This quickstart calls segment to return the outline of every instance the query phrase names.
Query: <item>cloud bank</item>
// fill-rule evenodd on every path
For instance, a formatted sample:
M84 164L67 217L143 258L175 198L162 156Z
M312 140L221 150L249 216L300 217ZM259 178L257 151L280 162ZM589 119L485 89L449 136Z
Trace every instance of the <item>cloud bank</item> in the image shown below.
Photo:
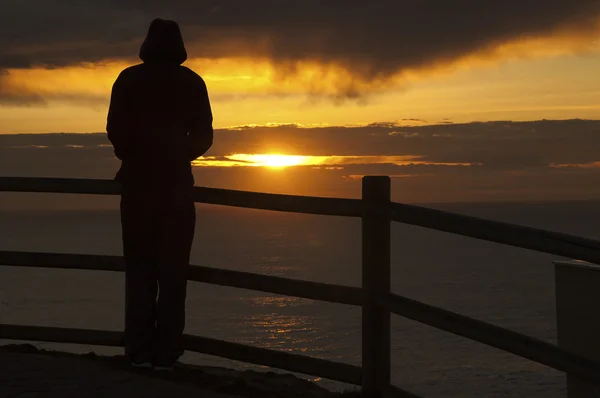
M180 21L192 57L209 58L234 57L265 57L288 67L291 73L298 61L313 61L325 65L338 65L360 79L374 81L402 72L453 62L463 57L479 53L491 53L504 44L527 39L552 38L572 38L575 43L598 34L600 3L595 0L508 0L502 1L448 0L385 0L374 2L354 0L307 0L295 2L279 0L228 0L208 1L174 0L169 2L132 0L85 1L7 0L3 4L0 20L0 68L28 68L38 65L56 67L118 59L134 60L150 19L160 16Z
M101 1L39 0L3 0L0 16L0 106L40 106L53 101L98 106L107 102L108 88L101 93L72 92L69 84L50 88L41 74L33 74L20 78L13 73L20 70L59 69L63 70L86 65L125 65L138 62L137 54L150 21L157 17L176 19L182 27L192 65L200 73L214 73L200 66L225 60L242 71L253 65L269 73L250 76L256 82L269 81L259 88L245 84L239 85L239 91L227 90L214 98L235 98L240 95L303 95L312 99L327 97L341 103L349 99L361 101L369 94L407 86L413 81L441 71L451 71L460 66L518 57L535 57L549 54L578 52L597 48L597 39L600 33L600 3L596 0L494 0L488 1L466 0L384 0L369 2L354 0L312 0L296 1L274 0L174 0L170 1L112 0Z

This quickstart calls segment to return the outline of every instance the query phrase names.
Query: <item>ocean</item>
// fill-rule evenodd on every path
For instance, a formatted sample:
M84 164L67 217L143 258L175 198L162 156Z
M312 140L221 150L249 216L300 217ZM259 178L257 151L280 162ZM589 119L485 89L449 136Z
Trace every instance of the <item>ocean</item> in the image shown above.
M392 230L392 286L395 293L518 331L556 344L556 330L553 262L557 257L394 223ZM199 205L196 236L192 256L194 264L360 287L360 219L303 215ZM195 334L360 365L360 308L190 282L188 290L186 333ZM392 326L392 371L394 384L428 397L485 397L528 396L555 398L566 396L565 376L544 366L393 315ZM64 270L25 269L0 266L0 322L7 323L117 330L123 327L123 274L117 273ZM118 201L112 197L110 207L102 210L52 211L41 209L29 211L0 212L0 250L12 250L119 255L121 251ZM440 209L599 239L600 202L565 202L561 203L498 203L429 205ZM258 367L203 355L186 353L181 361L195 364L225 366L242 369ZM117 354L119 349L38 343L38 347L83 352L92 350L102 354ZM348 386L326 380L309 378L328 388L342 389Z

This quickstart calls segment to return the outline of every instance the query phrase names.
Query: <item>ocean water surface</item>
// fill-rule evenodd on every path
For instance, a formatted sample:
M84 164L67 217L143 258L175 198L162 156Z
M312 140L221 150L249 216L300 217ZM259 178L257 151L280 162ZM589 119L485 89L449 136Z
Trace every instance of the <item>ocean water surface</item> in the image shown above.
M553 262L557 257L394 223L392 231L392 287L396 293L556 343L556 330ZM197 231L191 263L202 265L360 287L360 220L236 209L198 205ZM360 308L190 282L188 290L187 333L200 335L360 365ZM392 321L393 383L426 397L487 397L528 396L555 398L566 396L564 375L546 367L483 345L395 316ZM117 273L64 270L26 269L0 266L0 322L7 323L118 330L123 328L123 274ZM0 250L10 250L119 255L121 251L118 203L115 198L112 208L103 210L0 212ZM456 204L432 205L441 209L595 238L600 237L597 224L600 214L600 202L568 203ZM189 363L245 368L258 367L203 355L186 353L182 360ZM37 346L78 352L119 353L118 349L37 343ZM349 387L339 383L311 378L327 387L336 389Z

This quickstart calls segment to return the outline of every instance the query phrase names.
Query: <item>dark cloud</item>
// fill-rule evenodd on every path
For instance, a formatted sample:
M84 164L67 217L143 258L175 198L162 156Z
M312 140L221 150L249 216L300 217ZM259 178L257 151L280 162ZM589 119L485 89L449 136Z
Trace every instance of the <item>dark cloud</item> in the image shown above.
M379 1L367 2L360 0L314 0L292 1L275 0L151 1L96 1L4 0L0 17L0 68L24 68L36 65L57 66L114 59L134 59L150 19L159 16L175 19L180 22L192 56L213 58L242 56L267 57L279 62L281 70L293 73L297 61L315 61L342 66L364 81L381 80L401 70L428 67L436 63L450 62L469 54L488 51L498 44L525 37L551 37L557 33L590 34L597 29L600 4L597 0L515 0L495 1L467 0ZM356 89L350 82L347 88L351 91Z
M249 127L238 130L220 130L212 154L240 153L263 153L273 151L292 154L359 156L387 155L391 156L410 155L423 156L421 160L434 162L481 163L488 169L520 170L528 167L546 166L551 163L585 163L599 160L597 149L600 145L600 121L568 120L569 121L497 122L416 126L397 126L387 123L378 123L363 127L299 128L295 126L263 127Z
M364 127L331 127L305 128L295 125L282 125L273 127L257 126L243 126L232 129L216 129L215 144L208 154L218 160L225 160L227 155L235 153L283 153L293 155L334 156L416 156L418 161L438 163L466 163L481 164L483 169L522 170L538 167L547 167L552 164L582 164L600 161L597 149L600 145L600 121L585 120L517 122L504 121L418 126L399 126L392 123L374 123ZM105 155L111 155L110 144L103 133L93 134L34 134L0 135L0 148L22 149L32 146L42 146L54 150L66 151L70 149L69 145L81 146L87 150L99 150Z

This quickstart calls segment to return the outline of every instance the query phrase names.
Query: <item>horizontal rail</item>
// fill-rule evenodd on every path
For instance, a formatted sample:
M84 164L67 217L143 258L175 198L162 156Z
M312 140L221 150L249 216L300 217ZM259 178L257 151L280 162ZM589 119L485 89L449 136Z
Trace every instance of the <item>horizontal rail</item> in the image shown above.
M436 307L393 294L389 295L379 299L379 304L387 308L393 313L412 320L476 341L522 357L594 383L600 386L600 363L572 353L554 345L504 328Z
M327 360L251 346L204 337L188 335L183 336L183 345L186 350L254 364L272 367L313 376L321 377L355 385L361 385L361 367ZM67 328L0 324L0 339L65 343L105 346L123 346L123 332Z
M397 203L391 203L388 209L379 209L378 213L384 213L394 221L478 239L565 257L600 264L600 241L534 228L441 211L427 208Z
M203 187L194 187L194 201L201 203L286 212L320 215L358 217L362 216L362 201L355 199L333 198L261 193ZM118 182L111 180L81 179L48 178L10 177L0 177L0 192L27 192L50 193L90 194L118 195L121 191L121 186Z
M391 203L387 208L381 207L376 211L394 221L469 237L584 261L600 264L600 241L529 227L495 221L416 206L397 203ZM195 201L200 203L309 214L356 217L362 217L364 207L361 200L351 199L311 197L290 195L270 194L200 187L195 187ZM32 192L116 195L120 193L120 184L111 180L42 178L8 177L0 177L0 191L13 192Z
M294 195L272 194L201 187L195 187L195 192L194 197L196 202L211 204L246 208L296 213L318 215L353 217L361 217L363 206L361 200L354 199L300 196Z
M191 266L188 279L193 281L271 293L342 304L358 306L362 306L362 289L355 287L338 285L292 279L231 270L227 270L200 266Z
M291 279L245 272L193 265L189 267L188 280L198 282L245 289L303 298L357 306L362 305L362 292L360 288ZM43 268L89 270L123 272L125 268L124 258L116 256L96 255L0 251L0 265Z
M76 194L113 195L119 195L121 192L121 185L117 182L113 180L91 179L52 178L22 177L0 177L0 191L9 192L57 193Z

